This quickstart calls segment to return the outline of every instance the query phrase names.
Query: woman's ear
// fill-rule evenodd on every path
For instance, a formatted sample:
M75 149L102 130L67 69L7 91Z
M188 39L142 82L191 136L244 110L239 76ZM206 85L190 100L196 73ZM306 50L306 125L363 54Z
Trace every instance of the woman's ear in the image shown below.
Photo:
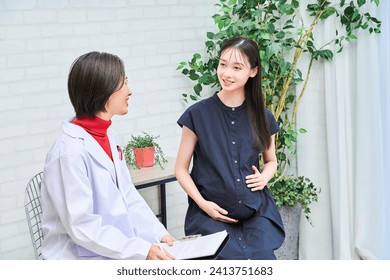
M257 66L253 68L252 68L250 73L250 77L252 78L256 76L258 72L258 66Z

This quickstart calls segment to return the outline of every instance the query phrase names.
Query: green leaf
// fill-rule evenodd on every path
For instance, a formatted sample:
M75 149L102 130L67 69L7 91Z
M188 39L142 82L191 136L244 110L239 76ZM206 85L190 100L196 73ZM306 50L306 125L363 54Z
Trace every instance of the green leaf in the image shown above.
M196 95L200 96L201 90L202 92L202 88L201 84L196 84L194 87L194 91L196 94Z
M359 7L363 6L366 2L366 0L357 0L358 5Z
M214 33L212 32L207 32L207 38L209 39L213 39L214 37Z
M269 33L261 32L260 36L261 36L262 39L269 40L270 38Z
M333 8L330 8L326 10L322 13L320 18L323 20L329 17L335 13L337 11Z

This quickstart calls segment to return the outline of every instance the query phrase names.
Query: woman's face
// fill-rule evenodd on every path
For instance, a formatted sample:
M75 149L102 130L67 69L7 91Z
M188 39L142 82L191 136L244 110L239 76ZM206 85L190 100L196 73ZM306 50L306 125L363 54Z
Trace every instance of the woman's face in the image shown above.
M235 92L240 91L244 91L245 84L250 77L254 77L257 73L257 67L251 69L251 67L247 57L243 54L236 48L231 48L224 51L221 55L218 66L217 71L218 78L220 83L223 90L228 91Z
M115 115L123 115L127 114L128 110L128 106L129 98L132 94L132 93L128 86L128 79L126 75L123 85L116 91L110 96L105 106L106 112L107 113L112 116Z

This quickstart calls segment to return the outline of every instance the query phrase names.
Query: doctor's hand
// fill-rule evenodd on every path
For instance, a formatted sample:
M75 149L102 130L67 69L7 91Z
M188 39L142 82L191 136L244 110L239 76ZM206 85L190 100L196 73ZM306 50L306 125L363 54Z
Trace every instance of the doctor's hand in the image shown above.
M172 246L174 241L176 240L175 238L170 235L166 234L168 235L164 235L161 240L161 242L166 243L167 243L168 246Z
M229 213L227 211L219 206L215 203L214 202L205 200L205 201L200 204L199 206L202 210L208 214L209 216L215 220L227 223L236 223L239 221L238 220L230 218L231 217L225 216Z
M176 258L163 249L159 249L161 248L157 245L156 244L152 244L150 248L149 252L146 258L146 260L175 260Z
M262 175L259 171L255 166L252 166L253 174L246 176L246 181L247 187L251 189L251 191L258 191L263 190L267 183L268 183L268 178L267 180L266 176Z

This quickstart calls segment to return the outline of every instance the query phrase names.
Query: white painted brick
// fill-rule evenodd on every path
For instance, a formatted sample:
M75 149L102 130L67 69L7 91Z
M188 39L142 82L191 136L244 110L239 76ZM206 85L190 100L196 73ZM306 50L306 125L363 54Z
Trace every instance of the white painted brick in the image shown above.
M102 0L101 3L101 7L112 8L121 8L126 6L126 0Z
M90 38L91 45L95 47L96 48L109 47L118 45L117 38L115 35L111 35L105 34L104 35L98 36L94 36Z
M0 240L13 236L17 235L19 233L18 226L15 222L14 224L1 225L3 226L1 227L0 228Z
M173 6L169 7L169 12L171 16L176 17L185 17L189 16L193 14L193 7L189 6Z
M157 4L162 5L171 5L176 4L180 1L178 0L157 0Z
M0 155L3 155L8 154L14 150L14 143L13 139L2 139L1 137L0 142Z
M42 54L38 54L28 53L29 54L11 55L8 58L8 67L13 68L15 68L33 66L39 65L43 63L43 59Z
M3 171L3 168L14 168L20 166L26 165L31 163L33 159L33 156L31 151L26 151L18 152L14 150L11 150L10 153L2 155L2 160L0 163L0 167ZM7 191L11 191L7 194L9 195L13 195L16 193L15 190L10 189L1 191L7 193ZM15 187L16 186L18 185L14 182L11 183L15 183ZM7 186L11 188L9 185Z
M203 26L204 26L204 19L199 17L200 18L185 18L181 19L181 27L184 28L199 28Z
M23 79L25 75L24 70L22 69L7 69L5 70L0 70L0 83L8 82L19 81Z
M159 44L158 51L158 53L163 55L164 54L171 54L175 53L180 52L183 48L181 43L169 42L171 43L163 43Z
M74 115L74 112L73 108L70 103L66 104L63 104L52 106L48 109L48 116L51 118L55 118L60 120L55 127L59 127L62 121L64 121L68 119Z
M141 1L137 0L128 0L129 4L129 6L152 6L156 5L156 0L145 0Z
M68 6L68 0L54 0L56 1L50 0L38 0L38 5L40 8L47 9L51 9L64 8Z
M129 24L126 22L121 22L115 21L117 22L107 22L102 24L102 29L103 33L123 33L127 32L129 28Z
M20 40L14 40L8 41L0 40L0 53L4 55L5 54L9 54L18 53L22 52L26 50L26 45L24 41Z
M25 135L27 131L27 127L26 124L14 124L10 126L5 126L1 128L1 130L3 137L10 137L23 136ZM2 160L4 160L3 158Z
M129 60L124 62L125 64L125 68L127 72L133 70L143 68L146 66L146 62L144 61L148 58L140 57L134 57ZM129 77L129 86L132 87L132 77Z
M147 12L145 13L144 18L161 18L169 16L169 7L159 6L154 6L156 7L151 7L147 8Z
M82 36L76 36L78 37L64 38L60 39L60 44L62 48L69 49L77 49L89 47L90 43L90 41L88 37Z
M29 123L28 128L28 132L31 134L41 134L39 135L29 136L29 138L31 138L32 143L29 143L26 145L23 144L24 141L21 141L21 148L26 149L26 146L30 145L34 148L27 148L27 149L40 148L45 141L45 133L50 132L52 131L54 127L57 127L59 123L58 119L54 119L50 118L51 119L44 119L38 122L33 122ZM16 146L19 143L15 143ZM15 147L18 148L18 146Z
M16 208L17 204L16 201L16 197L0 197L0 210L1 212L7 210Z
M4 55L3 57L0 57L0 69L3 69L7 67L7 59Z
M141 69L137 71L133 71L131 75L133 80L136 81L137 81L137 83L148 80L152 80L159 76L159 70L155 68L151 68L153 69Z
M96 8L100 6L100 5L99 1L93 0L70 0L70 5L71 7L80 8Z
M47 83L46 81L38 80L24 80L13 83L9 84L10 91L11 91L13 95L17 95L34 92L42 92L46 90L47 90ZM16 101L20 102L20 99Z
M108 9L99 9L97 10L88 10L87 12L87 16L89 21L106 21L113 20L116 18L116 14L114 10Z
M33 93L35 94L25 95L24 98L23 103L25 108L30 108L46 106L53 105L57 105L61 103L61 101L57 96L50 93Z
M148 111L149 115L159 114L163 114L169 112L171 109L170 103L166 102L160 102L162 103L154 104L152 106L152 104L148 106Z
M28 11L24 12L24 22L28 24L33 24L42 23L46 24L50 23L54 23L56 20L56 13L53 11L46 11L38 10L34 10L32 11Z
M5 242L2 242L1 245L1 251L4 252L10 251L10 250L22 248L30 244L31 241L26 238L29 236L25 235L18 235L8 238L4 239Z
M48 38L46 39L38 39L28 40L27 43L27 49L33 51L39 51L54 50L59 49L59 39L54 39Z
M218 12L218 8L210 5L196 5L193 11L195 16L200 17L210 18L212 22L212 15L213 15Z
M130 20L139 19L144 17L144 9L139 7L130 7L132 8L127 8L121 9L116 11L117 17L120 20Z
M140 131L144 131L149 129L156 128L160 127L162 124L161 117L159 116L150 116L146 117L137 119L135 123L136 123L135 128Z
M153 42L157 43L162 42L168 42L172 41L172 37L175 37L175 34L172 34L172 31L168 30L164 30L160 31L154 31L146 32L146 40L149 42Z
M69 69L71 65L72 62L76 59L77 55L74 54L73 51L60 49L54 52L44 52L43 55L44 60L44 64L51 64L60 65L65 64L68 66L65 68Z
M5 34L6 32L6 38L9 39L20 39L31 38L35 38L40 36L40 30L39 26L35 26L33 25L29 26L23 25L18 25L16 26L12 26L6 27Z
M50 77L57 76L59 73L59 68L60 67L52 65L54 66L46 66L32 67L26 68L26 77L27 79L31 78L46 77ZM34 90L36 90L35 87Z
M71 9L73 10L67 10L59 11L58 14L58 19L57 17L58 22L63 23L73 23L86 22L87 20L87 15L86 11L81 9L79 10L75 10Z
M130 31L139 32L146 32L156 30L162 29L158 27L159 25L160 24L156 22L149 19L136 19L131 22Z
M23 96L7 96L3 98L2 97L1 103L0 112L6 111L10 111L18 109L20 109L22 104L23 104ZM3 123L2 125L4 125Z
M182 28L181 21L179 18L159 18L155 20L157 21L157 23L155 27L152 29L150 30L175 30L180 29Z
M74 34L79 35L87 35L98 34L102 32L102 25L103 24L94 22L92 23L89 22L85 23L81 23L74 26L73 25L74 33Z
M158 47L154 45L150 45L144 46L145 45L134 44L131 49L132 49L132 54L135 56L143 56L148 57L151 55L156 55L157 53L157 49Z
M168 81L165 79L155 79L154 78L153 83L148 83L146 86L146 90L148 93L152 93L155 94L155 91L161 91L162 88L166 88L168 84ZM153 97L156 98L160 99L158 94L158 96Z
M23 22L23 14L19 12L12 11L8 11L2 10L1 13L0 21L0 25L11 25L22 24Z
M3 0L4 6L5 8L9 9L22 10L31 9L36 7L36 1L28 0L17 0L19 1L11 0Z
M11 181L15 179L16 174L14 169L12 168L5 168L0 170L0 183L6 183Z
M54 23L47 25L45 25L41 26L41 33L43 37L49 37L66 36L71 35L73 32L73 27L72 25L56 24L52 24Z

